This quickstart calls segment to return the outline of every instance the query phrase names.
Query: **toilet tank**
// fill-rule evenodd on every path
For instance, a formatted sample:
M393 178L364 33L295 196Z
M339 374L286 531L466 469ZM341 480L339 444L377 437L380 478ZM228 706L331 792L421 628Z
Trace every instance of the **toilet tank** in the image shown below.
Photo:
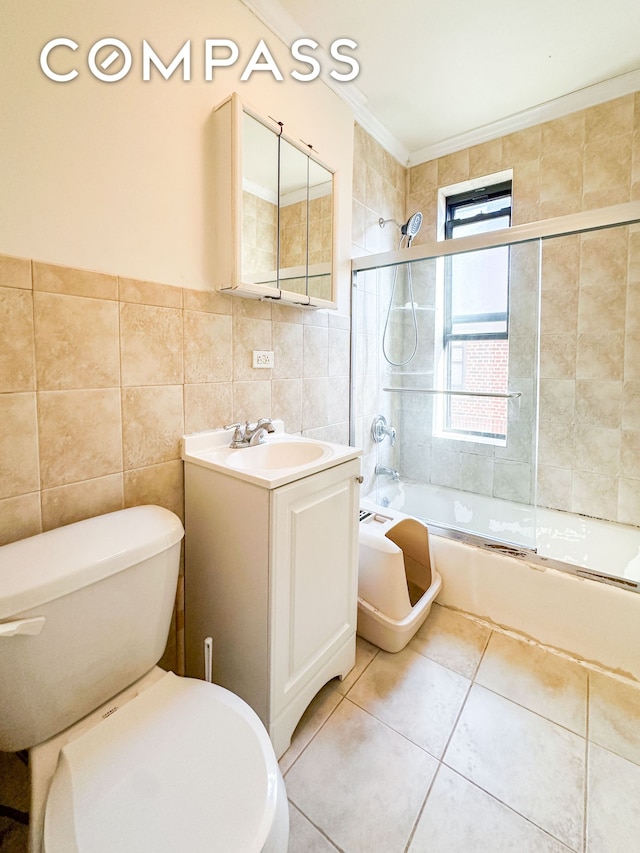
M183 527L176 514L157 506L139 506L80 521L0 548L0 751L16 751L30 747L65 729L141 677L157 663L165 649L176 592Z

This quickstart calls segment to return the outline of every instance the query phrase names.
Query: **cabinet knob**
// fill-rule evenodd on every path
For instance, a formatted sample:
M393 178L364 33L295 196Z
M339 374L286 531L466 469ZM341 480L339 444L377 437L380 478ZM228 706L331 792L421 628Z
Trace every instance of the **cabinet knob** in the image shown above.
M355 478L356 480L359 484L362 484L364 480L364 476L360 475Z

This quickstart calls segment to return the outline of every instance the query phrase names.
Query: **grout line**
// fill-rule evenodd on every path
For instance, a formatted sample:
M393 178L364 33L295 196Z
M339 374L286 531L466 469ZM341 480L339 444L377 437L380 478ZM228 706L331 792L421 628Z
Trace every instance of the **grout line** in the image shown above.
M590 718L589 714L590 704L590 688L591 676L589 672L587 680L586 703L585 738L584 781L583 788L584 794L583 817L583 842L582 847L583 853L586 853L587 847L588 809L589 779L589 728Z
M325 831L314 822L296 803L289 799L288 798L288 803L296 809L318 832L331 846L334 849L342 853L347 853L344 849L338 846Z

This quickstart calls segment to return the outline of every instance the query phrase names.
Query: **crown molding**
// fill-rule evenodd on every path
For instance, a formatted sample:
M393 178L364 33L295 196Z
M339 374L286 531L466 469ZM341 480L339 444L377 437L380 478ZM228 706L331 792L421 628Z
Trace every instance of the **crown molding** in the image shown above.
M535 126L640 90L640 68L576 91L491 123L433 144L411 153L407 165L412 166L431 160L522 130Z
M412 152L385 127L368 108L366 96L355 83L339 83L325 73L321 74L321 80L349 105L358 124L384 148L402 164L409 167L431 160L555 119L640 90L640 68L557 98L488 124L432 144ZM286 44L290 44L300 36L300 24L275 0L240 0L243 4L277 36ZM329 60L322 48L318 48L317 53L323 60L321 64L325 68Z

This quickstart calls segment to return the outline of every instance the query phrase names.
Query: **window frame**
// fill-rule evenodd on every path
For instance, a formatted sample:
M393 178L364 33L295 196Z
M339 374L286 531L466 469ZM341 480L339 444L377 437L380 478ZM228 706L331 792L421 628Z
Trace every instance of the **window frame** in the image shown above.
M454 232L456 226L467 226L508 216L509 228L512 220L513 202L513 182L509 179L448 195L444 196L444 214L443 233L444 239L455 239ZM457 324L485 322L504 322L505 326L503 331L465 333L460 331L453 333L453 285L452 270L453 258L446 256L444 266L444 299L442 347L445 360L446 385L450 390L454 390L452 382L452 355L455 342L505 340L509 340L509 264L507 268L507 303L505 312L495 312L483 314L456 315ZM451 416L452 396L448 395L444 408L444 420L443 427L446 434L470 440L506 440L506 435L468 430L458 430L451 426ZM455 219L455 212L461 209L503 197L509 197L508 209L505 208L461 219Z

